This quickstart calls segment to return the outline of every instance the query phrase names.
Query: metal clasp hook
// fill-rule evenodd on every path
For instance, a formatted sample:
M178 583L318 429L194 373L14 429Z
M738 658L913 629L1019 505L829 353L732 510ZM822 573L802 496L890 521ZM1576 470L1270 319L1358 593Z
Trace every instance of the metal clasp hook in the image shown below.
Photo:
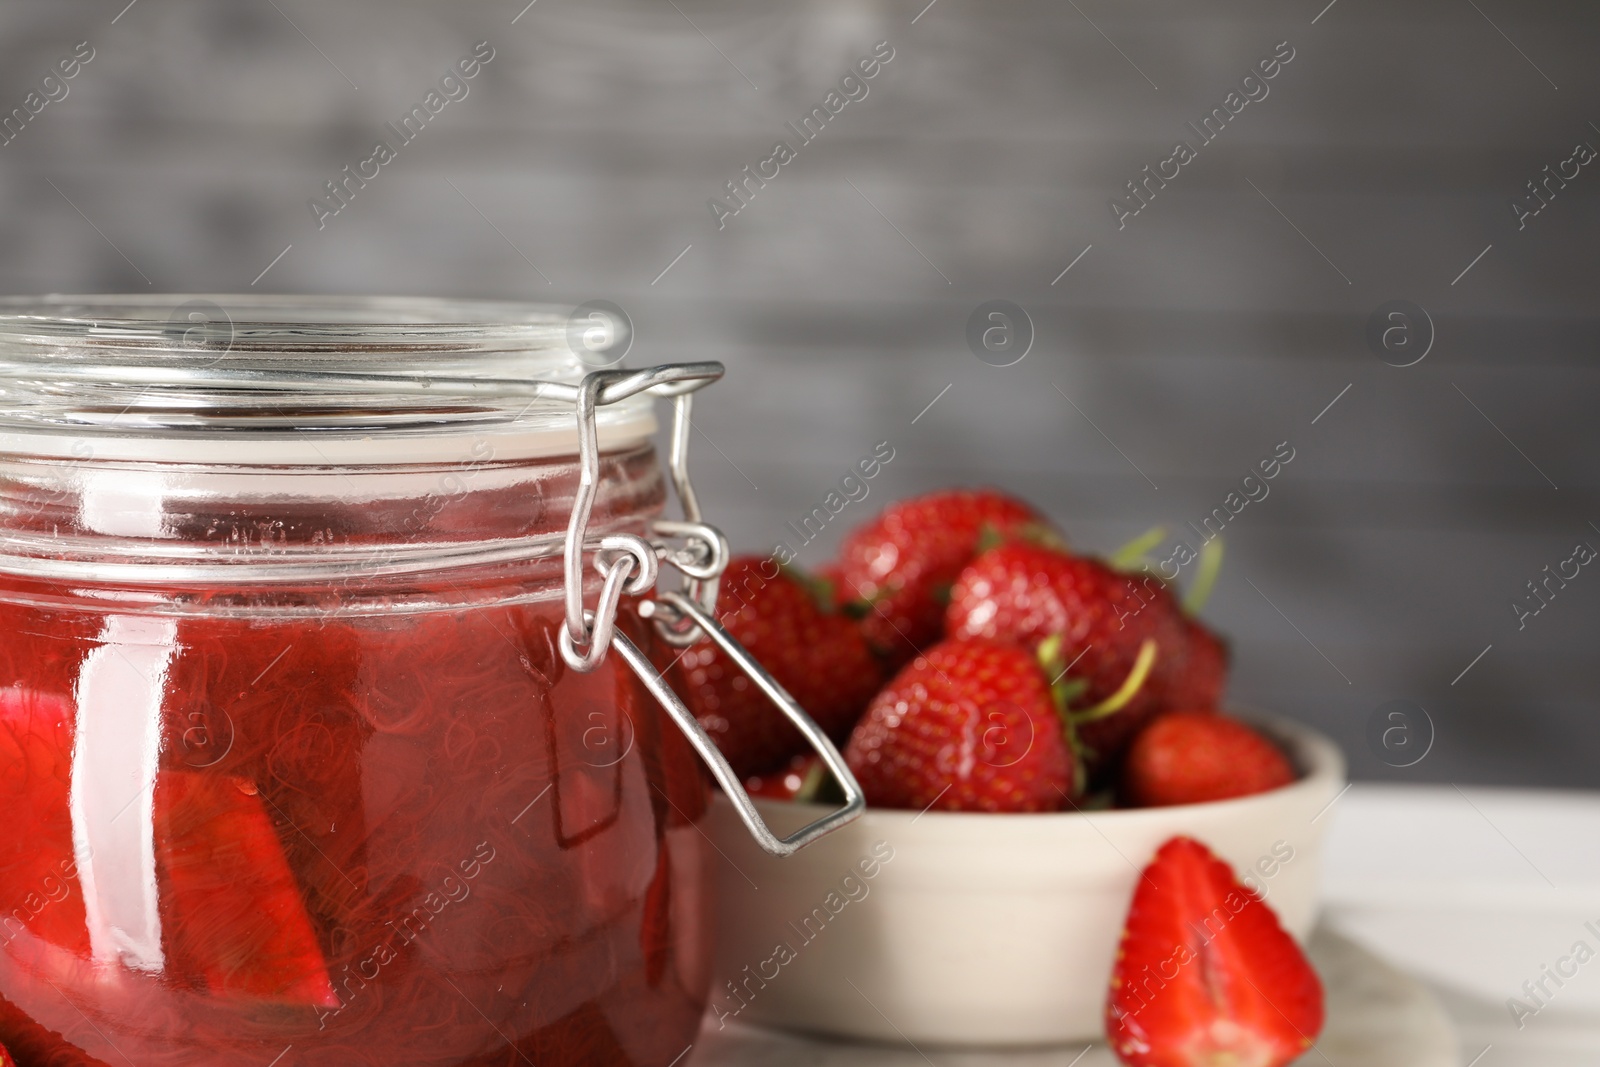
M703 520L687 469L693 392L723 375L721 363L662 365L639 371L596 371L586 376L574 391L578 422L580 477L564 548L566 618L558 639L564 661L577 672L595 671L613 646L686 735L762 849L783 857L862 814L865 796L832 742L787 691L714 619L720 578L731 554L725 536ZM737 774L684 702L636 644L614 625L622 595L642 596L656 586L660 562L672 563L685 577L684 586L640 603L639 614L652 620L663 642L682 648L708 637L752 680L820 756L846 795L845 805L781 839L765 824ZM608 535L595 546L587 540L587 527L598 488L600 469L596 409L646 390L675 400L669 466L671 478L684 512L684 520L654 522L655 542L630 534ZM594 549L594 566L605 579L593 611L583 601L584 552ZM683 547L669 546L667 538L683 538Z

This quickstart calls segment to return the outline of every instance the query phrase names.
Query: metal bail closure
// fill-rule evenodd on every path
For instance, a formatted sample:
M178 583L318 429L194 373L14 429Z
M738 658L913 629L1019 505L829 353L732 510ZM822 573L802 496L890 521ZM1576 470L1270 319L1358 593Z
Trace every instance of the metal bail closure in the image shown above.
M565 624L558 637L561 656L574 671L595 671L613 646L685 734L762 848L773 856L787 856L863 813L864 794L829 738L786 691L714 618L718 586L731 551L719 529L704 523L689 476L688 457L693 392L722 377L721 363L661 365L638 371L594 371L569 393L577 415L580 475L564 545ZM763 821L739 777L689 709L641 650L614 624L622 595L642 596L655 585L661 561L674 565L686 578L683 589L663 592L639 604L639 614L655 620L658 637L669 646L686 647L706 637L717 644L801 732L844 790L845 805L780 840ZM669 471L684 511L684 521L656 521L653 541L629 534L615 534L591 542L587 528L599 481L600 459L596 423L596 409L644 391L675 400ZM584 607L583 586L585 550L594 550L593 563L605 580L594 610ZM681 537L687 544L677 549L666 541Z
M795 700L742 646L691 598L679 592L665 592L655 601L641 603L640 614L651 615L663 608L687 617L737 664L787 719L797 727L828 768L846 795L844 805L781 839L765 824L739 777L695 717L646 656L620 630L613 634L612 644L681 729L715 777L753 837L766 852L779 857L791 855L809 843L860 816L865 806L863 792L827 734L810 718Z

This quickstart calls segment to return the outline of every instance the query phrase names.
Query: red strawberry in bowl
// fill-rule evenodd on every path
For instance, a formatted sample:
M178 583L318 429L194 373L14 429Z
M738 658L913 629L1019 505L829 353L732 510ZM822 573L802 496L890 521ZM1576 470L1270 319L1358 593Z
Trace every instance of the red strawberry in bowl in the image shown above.
M1181 610L1166 587L1151 576L1121 573L1100 561L1042 545L1018 542L1000 546L980 555L957 577L945 619L950 638L981 638L1015 643L1034 650L1048 642L1046 668L1056 680L1073 683L1072 707L1081 714L1077 733L1093 769L1112 762L1139 728L1160 710L1174 652L1184 641Z
M1277 745L1244 723L1207 711L1184 711L1167 714L1146 727L1130 745L1121 772L1122 793L1130 804L1143 807L1205 802L1255 794L1286 785L1296 779L1294 769Z
M749 796L775 800L794 800L799 798L809 779L820 765L820 756L802 754L792 758L785 764L764 774L751 776L745 779L744 786Z
M1166 672L1166 688L1162 695L1165 703L1173 708L1213 709L1220 705L1226 684L1230 653L1225 641L1196 618L1186 617L1182 620L1183 636L1170 671Z
M876 696L852 735L844 754L871 807L1029 813L1059 810L1076 790L1075 757L1047 680L1029 652L1016 646L980 641L948 641L937 645L904 669Z
M1284 1067L1310 1049L1324 1022L1323 986L1296 942L1284 931L1268 905L1238 881L1231 869L1199 842L1186 836L1167 840L1143 872L1135 890L1110 983L1104 1025L1118 1059L1132 1067Z
M731 560L722 578L718 621L756 658L830 736L842 742L883 679L881 668L852 619L823 609L807 582L768 559L742 555ZM708 639L688 649L676 663L677 689L741 778L768 773L807 747L801 736L740 669Z
M841 600L859 600L863 629L872 645L896 669L941 638L945 607L952 583L989 538L1015 536L1058 541L1045 519L1028 504L992 489L938 491L893 504L873 520L849 533L842 545L838 573Z

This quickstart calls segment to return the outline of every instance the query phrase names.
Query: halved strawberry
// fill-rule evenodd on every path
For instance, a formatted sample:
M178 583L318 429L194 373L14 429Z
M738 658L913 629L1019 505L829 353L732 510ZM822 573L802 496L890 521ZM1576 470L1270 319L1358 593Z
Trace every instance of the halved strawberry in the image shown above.
M153 802L164 951L168 973L178 981L192 983L211 993L332 1008L339 1005L322 953L268 810L252 782L234 776L168 769L159 773Z
M945 641L912 662L876 696L852 734L844 755L872 807L1007 812L1059 810L1075 791L1076 761L1048 682L1031 654L1018 646L981 641Z
M952 583L984 545L985 536L1002 538L1015 534L1059 542L1046 520L1028 504L993 489L954 489L930 493L893 504L873 520L849 533L841 546L838 572L841 601L860 601L863 633L894 670L940 639L945 608Z
M1295 941L1282 929L1270 907L1237 880L1232 870L1199 842L1186 836L1168 839L1143 872L1135 890L1110 983L1105 1022L1111 1046L1123 1063L1138 1067L1284 1067L1311 1047L1325 1020L1321 983Z

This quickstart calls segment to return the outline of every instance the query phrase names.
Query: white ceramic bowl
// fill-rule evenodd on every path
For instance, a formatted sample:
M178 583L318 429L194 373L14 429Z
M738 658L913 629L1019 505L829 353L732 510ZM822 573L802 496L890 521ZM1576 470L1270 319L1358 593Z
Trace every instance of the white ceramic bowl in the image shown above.
M933 1045L1039 1045L1098 1039L1110 969L1138 872L1167 838L1184 833L1204 842L1261 892L1289 931L1303 941L1313 927L1325 811L1344 786L1344 760L1334 743L1307 728L1281 720L1251 718L1281 742L1303 775L1296 783L1267 793L1221 802L1150 809L1020 815L875 810L784 860L761 852L720 794L713 808L708 831L727 862L718 863L718 973L710 996L713 1017L865 1039ZM782 834L818 816L814 805L759 801L762 816Z

